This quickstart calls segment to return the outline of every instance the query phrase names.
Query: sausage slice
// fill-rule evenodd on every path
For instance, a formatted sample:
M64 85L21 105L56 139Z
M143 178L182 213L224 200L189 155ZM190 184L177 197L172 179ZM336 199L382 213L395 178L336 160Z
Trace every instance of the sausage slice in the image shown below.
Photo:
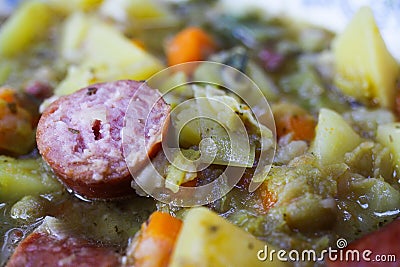
M96 84L82 89L70 95L62 97L53 103L44 111L38 125L36 138L39 152L66 186L78 194L91 199L120 197L132 192L130 174L123 156L121 130L123 126L125 113L131 98L135 98L129 109L139 119L135 123L135 130L130 136L129 140L131 149L130 154L137 155L131 158L130 165L141 167L147 158L147 150L154 154L158 150L164 125L168 117L169 107L164 101L158 91L150 88L145 83L127 80Z
M120 266L121 259L121 255L116 252L113 247L102 246L84 238L76 236L70 236L65 233L61 233L56 230L51 228L47 222L54 222L61 224L56 219L47 217L44 223L44 227L40 227L24 239L20 243L7 263L6 267L17 267L56 266L70 267L88 266L105 267Z

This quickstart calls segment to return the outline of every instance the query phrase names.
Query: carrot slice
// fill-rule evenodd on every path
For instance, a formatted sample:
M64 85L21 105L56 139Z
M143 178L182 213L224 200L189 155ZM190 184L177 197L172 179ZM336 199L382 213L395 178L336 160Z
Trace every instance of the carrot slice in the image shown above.
M144 229L144 235L151 237L166 238L172 240L178 235L182 222L178 219L174 217L167 213L159 212L157 211L152 214L149 219L148 225L144 224L141 229Z
M313 116L311 116L308 112L301 108L292 104L283 103L276 106L273 110L277 132L278 139L292 132L292 140L297 140L312 141L315 136L315 130L316 122Z
M0 87L0 98L8 103L15 103L16 101L15 95L15 91L13 89L6 87Z
M299 140L312 141L315 135L315 129L316 123L312 116L306 115L290 115L281 118L276 121L277 131L278 138L279 138L289 133L293 133L293 140Z
M168 266L169 260L174 248L175 242L182 226L182 221L166 213L155 211L150 217L148 221L141 226L141 234L137 242L133 256L134 260L134 267L140 267L148 266L161 267Z
M203 60L209 55L216 50L216 45L212 37L203 30L197 27L190 27L183 30L173 37L171 41L167 43L166 52L168 64L170 66L186 62Z
M275 205L278 200L276 195L277 194L269 190L266 182L265 181L259 189L258 188L259 195L261 199L262 207L262 212L266 212Z

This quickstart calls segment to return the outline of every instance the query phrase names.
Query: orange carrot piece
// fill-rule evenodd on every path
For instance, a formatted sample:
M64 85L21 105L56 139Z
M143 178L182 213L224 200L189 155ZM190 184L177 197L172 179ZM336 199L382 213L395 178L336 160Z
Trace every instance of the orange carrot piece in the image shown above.
M143 267L147 266L160 267L168 266L169 260L174 248L175 242L182 226L182 221L166 213L155 211L146 223L142 224L141 231L142 231L133 255L135 264L135 267Z
M0 98L8 103L15 103L16 101L15 95L15 91L13 89L6 87L0 87Z
M203 60L209 55L216 50L216 45L212 37L203 30L197 27L190 27L183 30L173 37L171 41L167 43L166 52L168 64L170 66L186 62Z
M261 199L262 207L262 211L265 212L266 212L275 205L277 201L277 197L275 193L269 190L267 185L265 181L259 189L258 188L259 195Z
M156 211L150 216L148 225L143 226L145 230L144 234L151 237L166 238L173 240L174 241L180 230L182 222L178 219L170 215L171 214Z
M276 120L277 134L278 138L279 138L289 133L293 133L293 140L298 140L313 141L315 134L315 129L316 123L312 116L308 115L290 115Z
M278 106L273 110L275 121L278 139L292 132L292 140L297 140L312 141L315 136L315 132L316 122L313 116L312 116L305 110L293 104L284 103L276 105Z

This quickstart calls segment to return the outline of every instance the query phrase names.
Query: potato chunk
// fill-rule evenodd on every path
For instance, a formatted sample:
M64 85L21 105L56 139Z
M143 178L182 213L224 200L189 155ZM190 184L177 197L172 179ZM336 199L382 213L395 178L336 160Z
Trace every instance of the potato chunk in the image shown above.
M102 0L67 0L69 1L61 0L46 0L46 1L53 9L62 14L67 14L72 13L72 12L81 10L82 11L90 11L95 9L104 1Z
M368 7L363 7L358 12L342 34L338 36L334 43L333 48L336 64L337 74L334 81L343 93L365 104L372 105L377 105L389 108L393 108L396 85L396 80L399 76L399 65L389 52L381 36L378 28L374 19L372 11Z
M18 9L2 26L0 32L0 56L11 57L22 51L35 42L39 36L43 36L47 31L47 29L51 21L52 13L51 9L46 4L41 1L33 1L25 1Z
M46 170L44 163L41 158L37 159L16 159L4 156L0 156L0 201L16 200L24 196L29 195L33 196L58 191L62 189L61 185L50 171Z
M322 164L331 164L343 162L345 153L351 151L361 143L362 139L339 114L331 110L323 108L320 112L316 129L316 136L311 146L310 151L316 155L320 160Z
M274 249L278 252L278 249L257 239L248 233L230 223L204 207L190 209L185 218L183 226L179 235L169 267L204 266L222 267L229 266L289 266L288 263L279 261L275 257L273 261L260 261L257 256L259 250L263 250L267 244L268 251Z
M60 53L62 57L71 63L75 64L68 69L68 74L55 90L55 95L63 95L72 93L78 89L93 83L125 79L140 80L146 79L163 68L162 63L156 58L128 39L120 32L105 22L101 21L97 18L77 12L71 15L66 21L63 28L60 49Z
M392 123L381 125L378 126L377 133L377 139L381 144L385 146L389 149L393 156L394 164L399 171L400 167L400 123L396 122L398 123Z

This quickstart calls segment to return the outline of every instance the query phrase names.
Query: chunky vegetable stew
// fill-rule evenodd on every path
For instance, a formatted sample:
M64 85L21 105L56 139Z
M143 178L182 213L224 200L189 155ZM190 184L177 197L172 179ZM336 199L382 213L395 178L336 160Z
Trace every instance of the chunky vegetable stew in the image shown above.
M269 16L256 11L235 15L221 8L218 1L94 0L28 0L20 3L13 13L0 18L0 260L0 266L338 266L371 264L379 259L398 266L400 251L394 238L399 234L400 192L399 176L400 144L400 65L386 48L371 10L365 6L357 12L344 31L337 35L327 30L286 18Z

